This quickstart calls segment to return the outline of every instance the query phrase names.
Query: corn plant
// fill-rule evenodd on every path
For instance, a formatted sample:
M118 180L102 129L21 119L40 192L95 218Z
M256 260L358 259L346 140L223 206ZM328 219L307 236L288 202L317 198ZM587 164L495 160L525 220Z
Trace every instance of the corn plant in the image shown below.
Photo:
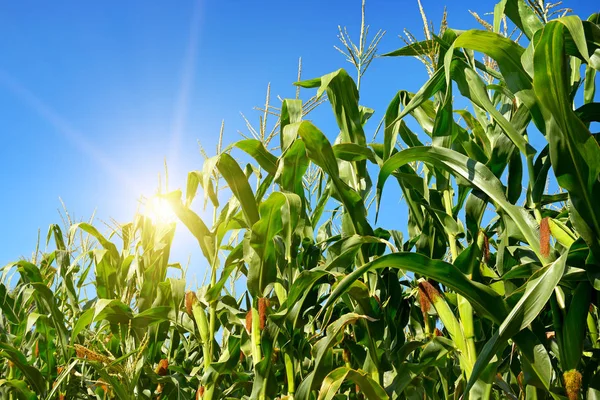
M367 142L368 122L375 111L361 104L358 83L343 69L295 84L311 94L310 100L284 99L279 107L271 105L269 88L258 130L246 120L250 136L224 147L220 138L216 156L206 155L201 169L188 173L186 189L158 195L196 239L209 268L207 284L191 289L179 264L168 261L176 225L137 215L132 223L117 226L106 237L90 223L69 224L66 231L53 224L48 237L55 250L5 266L0 291L0 354L7 360L0 365L0 394L8 398L278 399L478 399L597 398L600 394L597 292L600 285L600 145L589 127L600 120L598 103L594 102L596 72L600 67L600 19L596 13L587 19L552 12L553 4L521 0L502 0L496 5L491 23L474 14L486 30L456 31L445 24L436 36L424 13L425 40L410 35L407 45L384 56L410 56L424 60L429 78L415 94L400 89L384 112L382 141ZM341 28L344 53L356 68L358 82L375 56L382 32L368 46L364 18L358 47ZM388 222L397 215L378 215L390 177L399 185L408 216L404 232L392 230ZM323 132L305 116L326 98L338 123L335 132Z

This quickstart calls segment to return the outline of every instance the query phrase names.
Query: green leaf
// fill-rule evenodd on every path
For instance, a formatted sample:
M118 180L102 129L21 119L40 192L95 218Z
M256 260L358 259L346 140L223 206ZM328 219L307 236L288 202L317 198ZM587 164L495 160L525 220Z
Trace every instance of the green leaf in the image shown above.
M386 53L381 55L383 57L408 56L417 56L429 53L431 48L435 47L436 41L432 39L413 43L391 52Z
M420 107L431 102L429 99L441 90L446 88L445 74L444 69L439 68L421 88L417 93L412 96L407 96L411 99L405 106L403 110L399 113L396 107L396 96L386 111L387 118L384 125L390 129L384 139L384 154L390 154L396 142L392 143L394 126L407 115L412 113ZM420 118L417 117L422 128L427 132L431 132L433 128L433 124L429 130ZM397 95L399 103L405 95L401 92ZM386 146L389 150L385 150ZM392 117L398 115L394 118Z
M344 205L346 211L351 217L354 228L357 233L363 236L372 236L373 232L366 218L366 211L363 200L359 194L342 181L339 175L339 171L337 161L330 143L321 131L308 121L302 121L298 129L299 134L305 144L309 158L325 171L329 176L336 190L337 197Z
M220 155L217 165L219 171L228 184L230 189L241 205L245 217L249 226L254 225L260 218L254 195L248 181L246 176L233 157L225 153Z
M38 398L34 392L30 390L25 382L21 380L13 379L0 379L0 387L9 387L13 389L12 391L16 394L18 399L25 400L37 400Z
M10 296L8 291L6 287L3 283L0 283L0 309L3 313L3 317L6 317L11 323L15 324L19 324L19 319L18 314L23 310L16 309L14 299ZM3 267L7 270L9 268Z
M383 161L387 160L395 147L398 133L402 138L410 147L422 145L417 136L409 130L404 121L398 117L402 114L402 106L406 107L407 103L412 100L412 96L408 92L400 91L394 97L387 108L384 119L385 123L384 132ZM432 123L427 116L421 114L426 114L420 107L416 107L413 111L415 117L420 124L423 130L431 132L432 127L428 126ZM425 100L422 106L429 103Z
M364 146L366 145L365 135L362 126L358 102L358 91L356 85L353 80L343 68L339 70L310 81L297 82L296 85L307 88L320 86L317 92L317 97L320 97L324 91L327 91L327 95L333 109L337 123L342 133L342 142L349 142Z
M215 173L214 173L216 165L219 159L219 156L213 156L213 157L206 159L203 164L202 171L202 187L205 188L213 186L214 188L213 182L213 178L218 180L218 177L215 177ZM207 202L210 192L206 190L204 192L204 207L206 207Z
M324 380L319 391L319 395L318 400L330 400L334 398L344 380L350 380L358 386L367 399L389 399L389 398L384 389L365 372L360 370L356 370L346 367L341 367L334 370L327 375Z
M276 174L275 179L281 186L283 190L295 193L304 199L303 177L309 165L309 161L306 155L306 149L303 141L297 140L290 145L285 153L281 156L278 170ZM297 133L297 126L295 131Z
M5 267L7 269L10 267L16 267L24 282L31 282L42 283L44 280L42 276L39 268L35 265L27 261L23 260L18 261L10 264Z
M43 283L30 283L34 290L33 294L38 307L38 312L48 314L52 323L58 334L59 344L57 347L61 352L65 360L69 359L71 352L67 345L68 342L67 337L68 337L67 328L65 322L65 317L57 305L54 294L50 288Z
M533 90L532 80L523 67L520 59L525 51L521 46L509 39L499 34L487 31L474 30L470 30L460 34L453 44L453 48L465 48L484 53L496 61L507 87L517 98L521 100L530 111L534 121L539 129L543 131L544 127L543 119ZM445 71L447 83L450 81L452 52L449 51L445 57Z
M333 150L336 157L342 160L347 161L357 161L368 160L374 163L376 163L374 155L372 150L367 147L358 145L353 143L341 143L333 146Z
M274 176L277 171L277 158L266 149L261 141L254 139L249 139L245 140L242 140L235 143L234 146L242 150L254 158L265 171L270 174Z
M591 122L600 122L600 103L596 102L590 102L583 105L575 110L577 116L583 123L588 124Z
M295 398L299 400L308 400L312 391L316 389L319 383L322 382L330 371L332 366L332 348L342 340L345 328L349 324L353 324L360 320L367 317L353 313L344 314L344 315L327 327L326 336L319 340L314 347L314 368L299 385Z
M553 263L539 271L536 275L526 283L524 294L503 321L498 330L490 340L485 345L478 357L472 374L467 385L467 390L473 385L500 347L505 345L506 341L527 327L538 315L545 306L564 273L567 252Z
M69 234L69 240L71 244L74 236L78 228L88 233L98 240L102 247L108 251L113 262L117 263L120 258L119 252L117 248L113 243L108 240L93 226L87 223L78 223L71 226Z
M129 307L119 300L113 299L99 299L94 306L94 321L99 321L106 320L112 323L124 324L127 325L133 317L132 311Z
M133 399L124 383L118 378L119 377L109 373L104 365L97 362L89 361L88 362L106 383L108 383L116 395L117 398L125 400Z
M581 282L574 291L567 315L563 324L561 339L565 345L561 350L560 360L563 371L568 371L577 368L582 356L587 327L586 322L589 310L592 293L592 288L589 282Z
M214 258L214 240L213 236L201 218L193 211L187 207L185 207L181 200L182 195L180 191L174 191L162 196L169 202L169 203L173 211L189 230L198 242L202 252L211 265Z
M169 306L155 306L140 313L134 316L131 321L131 326L135 328L142 329L146 329L149 325L160 322L167 321L170 313L172 312L173 308Z
M515 205L519 199L521 195L522 190L523 166L521 157L519 152L513 151L510 157L508 167L508 182L506 195L509 202Z
M275 321L279 321L285 318L291 317L295 327L299 311L302 307L306 298L309 294L312 287L323 277L330 274L329 272L322 269L303 270L294 280L289 290L287 299L282 305L277 313L271 315L270 318Z
M567 70L568 64L565 52L565 25L559 22L552 22L547 24L535 49L535 64L534 85L546 121L551 163L559 185L568 191L572 206L575 227L592 250L596 257L600 257L600 211L594 199L600 198L600 182L598 178L600 171L600 147L583 122L576 116L570 101Z
M524 0L502 0L496 7L494 10L494 32L499 32L499 20L503 12L529 39L533 38L534 33L543 27L543 24L531 8Z
M586 68L584 86L584 91L583 95L584 99L584 104L588 104L593 102L596 90L595 80L596 78L596 70L588 65ZM585 121L581 116L578 117ZM595 120L598 121L598 119Z
M297 137L297 130L293 128L293 124L300 122L302 117L302 101L297 99L285 99L282 104L280 120L280 145L282 152L286 151L290 145L294 142Z
M210 303L218 299L225 284L230 277L235 268L238 267L239 262L243 259L243 243L240 243L230 252L225 262L225 267L224 265L223 271L219 280L206 291L205 300Z
M197 189L199 184L201 184L203 188L205 195L205 200L207 193L214 207L218 207L219 203L216 192L215 192L213 183L211 179L204 180L204 171L192 171L188 173L186 189L186 199L185 206L189 207L196 195ZM207 187L203 185L209 185Z
M354 235L347 237L340 240L331 245L328 250L328 257L329 259L323 267L324 270L331 271L344 270L354 263L354 259L363 244L372 243L384 243L381 239L369 236L365 237L358 235Z
M71 335L71 339L70 343L72 346L75 342L79 333L89 325L93 322L94 317L95 313L95 308L90 308L80 315L79 316L75 325L73 328Z
M263 292L268 285L274 283L277 277L276 256L275 245L273 241L274 237L283 230L282 215L282 208L286 201L286 195L279 192L273 192L260 206L260 211L261 217L252 227L249 244L252 250L245 248L245 255L248 251L250 260L247 285L249 292L255 297L263 295Z
M517 226L531 248L542 259L539 249L539 236L537 224L529 214L522 208L511 204L506 198L502 184L486 166L452 150L436 147L415 147L396 153L381 167L377 185L378 207L381 199L383 187L390 174L403 165L415 161L421 161L439 168L445 169L457 176L463 178L491 198L499 209L507 214Z
M470 280L453 265L440 260L434 260L418 253L399 252L385 255L358 268L346 276L338 283L325 303L324 308L331 306L337 299L341 297L352 284L367 272L387 267L410 271L426 276L435 280L450 288L467 299L480 314L497 323L501 322L503 317L508 314L504 300L495 292L486 286Z
M476 72L468 66L462 69L455 68L452 74L456 75L460 70L460 74L464 74L465 87L461 92L478 106L487 111L521 152L525 156L530 157L535 154L535 150L519 132L515 128L496 108L489 99L484 82ZM458 88L463 88L460 84Z
M43 376L39 370L33 366L29 364L26 358L19 350L8 344L0 341L0 356L13 362L17 368L21 371L31 386L37 393L42 394L46 392L45 383Z

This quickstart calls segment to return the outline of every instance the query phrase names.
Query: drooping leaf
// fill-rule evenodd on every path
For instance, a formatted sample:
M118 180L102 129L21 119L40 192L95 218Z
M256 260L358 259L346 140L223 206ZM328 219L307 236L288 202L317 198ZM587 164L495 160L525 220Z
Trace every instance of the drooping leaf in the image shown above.
M30 390L25 381L21 380L13 379L0 379L0 387L8 387L12 388L14 393L16 393L18 399L25 400L37 400L38 398L34 392Z
M333 304L350 286L356 280L367 272L387 267L405 270L417 273L433 279L452 289L467 299L480 314L496 322L501 321L503 316L508 314L504 301L497 293L485 286L472 281L453 265L440 260L434 260L417 253L402 252L385 255L358 268L346 276L338 283L325 303L324 309Z
M351 217L354 228L358 234L365 236L371 236L373 232L366 218L366 210L361 196L340 179L338 166L331 145L325 136L310 121L303 121L300 125L298 129L299 134L305 144L309 158L323 169L329 176L335 188L336 195L344 205L346 211Z
M265 171L270 174L274 176L277 171L277 158L266 149L261 141L254 139L249 139L245 140L242 140L235 143L234 146L242 150L254 158Z
M600 197L600 182L598 178L600 171L600 146L590 133L586 126L576 115L572 108L567 85L567 61L565 51L565 25L556 21L547 24L535 49L535 65L534 84L542 109L546 123L550 157L554 173L560 186L568 191L574 213L572 219L577 229L588 244L596 256L600 256L600 212L594 201Z
M455 175L465 179L492 199L500 210L506 213L514 222L523 236L534 251L539 255L539 237L535 221L520 207L513 205L506 199L502 185L487 167L452 150L436 147L415 147L398 152L388 160L382 167L379 175L377 187L378 193L378 204L381 198L384 184L391 173L402 165L414 161L421 161L450 171Z
M261 217L252 227L249 243L250 248L244 251L250 251L250 262L248 276L248 289L253 296L262 296L264 289L270 284L274 283L277 275L275 247L273 240L275 236L283 230L282 215L282 208L286 201L286 195L279 192L274 192L261 204L260 209Z
M302 115L302 101L297 99L285 99L282 104L280 123L280 147L284 153L297 137L297 130L292 126L301 121Z
M5 359L11 361L23 374L31 386L38 393L42 394L46 392L45 381L40 371L29 363L24 355L17 349L4 342L0 342L0 356Z
M498 330L490 340L486 344L478 356L473 372L467 385L467 389L471 387L500 347L504 345L508 339L514 336L522 330L527 328L532 321L537 317L548 301L558 283L564 274L565 264L567 257L565 252L561 257L551 264L545 267L527 282L524 294L503 321Z
M260 219L257 205L253 193L246 176L233 157L226 153L220 155L219 159L216 165L234 195L240 203L248 224L252 226Z
M299 386L295 398L302 400L308 400L312 391L317 389L319 383L322 382L327 375L331 371L332 363L332 347L339 343L342 339L345 327L349 324L354 324L360 319L366 317L353 313L349 313L344 315L327 327L327 332L326 336L319 340L315 346L314 365L313 371L309 373Z
M319 391L319 395L318 400L330 400L334 398L340 387L345 380L350 380L358 386L363 394L369 399L374 399L376 400L389 398L384 389L365 372L364 371L356 370L346 367L341 367L334 370L327 375L324 380Z

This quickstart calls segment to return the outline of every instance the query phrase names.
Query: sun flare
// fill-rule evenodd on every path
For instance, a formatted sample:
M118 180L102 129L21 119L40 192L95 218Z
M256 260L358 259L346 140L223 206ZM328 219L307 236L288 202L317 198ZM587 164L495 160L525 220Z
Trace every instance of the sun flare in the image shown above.
M168 202L168 201L162 198L156 196L149 199L145 206L144 215L151 219L155 224L168 224L176 222L176 216L173 211Z

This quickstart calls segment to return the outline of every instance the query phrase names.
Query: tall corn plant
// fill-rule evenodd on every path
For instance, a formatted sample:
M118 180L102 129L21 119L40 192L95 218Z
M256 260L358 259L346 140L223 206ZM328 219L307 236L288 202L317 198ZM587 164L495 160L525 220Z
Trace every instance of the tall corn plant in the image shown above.
M216 155L205 159L201 170L189 172L186 190L161 195L196 239L209 267L209 283L187 293L185 279L168 278L169 252L175 227L140 216L107 238L90 224L75 224L65 236L57 226L50 228L57 250L31 262L21 261L4 268L5 275L17 271L18 283L0 285L1 317L0 350L7 361L1 368L0 394L20 398L79 398L259 399L568 398L599 396L597 291L600 250L599 199L600 146L588 127L599 120L594 95L600 40L599 18L553 15L550 4L520 0L503 0L495 6L493 21L483 30L454 31L443 20L437 36L424 15L425 41L410 35L408 45L386 56L415 56L426 61L430 78L416 94L400 90L384 112L382 142L368 143L365 125L375 111L360 104L358 85L343 68L317 79L299 81L296 86L317 92L310 100L286 99L276 108L268 95L258 129L247 122L251 136L223 148L220 139ZM408 212L406 236L387 227L387 218L368 212L374 191L377 211L390 176L400 185ZM357 70L357 82L374 58L381 31L367 47L363 5L363 22L358 47L341 28L342 51ZM338 130L325 133L304 117L326 97L336 118ZM94 291L89 300L80 293L93 266ZM84 233L95 240L94 247L76 245ZM201 204L213 211L211 219L199 210ZM513 23L518 33L507 35L508 24Z
M473 30L460 33L447 29L437 41L441 48L439 58L444 62L416 95L399 93L400 111L397 104L388 109L383 161L377 184L379 199L388 176L396 176L405 194L416 188L400 177L401 169L416 161L427 165L427 180L435 182L436 193L441 199L436 214L451 223L441 223L450 251L449 259L460 272L460 279L476 285L487 284L494 292L496 307L481 303L449 282L444 284L457 293L455 315L444 306L437 313L457 345L465 342L465 351L459 348L466 395L489 397L494 386L505 391L505 396L527 395L577 398L583 381L589 384L587 392L595 397L593 355L586 361L584 349L596 348L597 328L595 309L590 303L596 284L598 245L597 208L592 200L599 187L600 149L588 126L595 119L587 112L594 108L595 74L598 66L597 15L584 22L574 15L549 21L523 2L502 1L495 7L493 27L486 31ZM499 33L500 23L506 15L530 41L525 48ZM432 146L422 146L402 123L407 115L414 116L425 133L431 137ZM471 111L453 111L453 84L470 104ZM454 226L459 225L459 213L464 210L467 230L466 240L457 243ZM418 56L425 43L411 45L390 54ZM547 144L538 152L528 138L537 130L542 133ZM553 174L562 193L546 195L547 180ZM499 70L476 60L473 51L485 54ZM489 205L495 208L495 217L484 225L484 212ZM583 80L583 105L578 109L574 104ZM398 135L408 148L394 154ZM479 334L474 330L473 311L478 315L481 328ZM435 110L430 119L424 121L419 110ZM418 220L419 207L409 207L414 220ZM490 84L481 79L483 74L495 77ZM519 384L519 391L510 388L511 381ZM586 78L579 75L583 64ZM451 326L460 326L453 335Z
M54 250L3 267L3 281L0 285L2 328L0 332L0 346L3 359L0 393L5 398L47 399L60 398L153 398L152 393L166 391L159 372L153 372L153 366L167 363L177 357L188 358L179 338L190 332L193 326L181 309L185 290L185 279L167 278L167 268L182 268L168 262L170 246L174 231L174 224L157 225L141 214L131 223L118 226L110 237L105 237L90 223L69 223L66 232L57 225L51 225L46 245L53 243ZM152 367L149 372L143 370Z
M318 90L317 95L327 92L340 132L333 145L314 124L302 120L297 101L283 101L280 140L281 156L274 156L258 141L242 141L233 145L252 156L267 176L253 192L242 169L227 153L218 157L212 165L229 185L238 210L234 212L239 268L247 268L249 351L256 373L252 393L258 397L285 392L298 398L309 398L315 390L322 398L354 393L349 380L368 396L489 397L494 393L509 397L542 395L576 397L581 389L584 346L596 346L595 308L590 308L597 254L597 227L592 198L598 184L597 143L586 127L592 117L582 120L584 108L572 111L582 62L587 67L584 100L590 102L596 63L596 23L570 16L547 22L524 3L502 2L496 8L492 30L458 33L448 27L441 37L428 38L439 46L432 77L417 94L400 91L386 111L384 142L367 146L363 126L371 112L360 105L357 87L344 69L297 85ZM366 163L378 165L377 196L379 203L386 180L394 175L409 205L409 240L404 242L398 233L375 228L365 206L370 182ZM311 163L319 168L324 181L314 209L299 177ZM228 230L220 225L197 235L212 260L216 259ZM500 22L506 16L530 39L527 49L499 33ZM326 224L314 235L326 204L332 204L342 220L338 235ZM310 339L293 348L312 348L308 365L282 350L299 334ZM283 365L287 387L274 385L273 356L279 350L289 357ZM414 43L390 55L421 56L433 47L430 43ZM549 143L539 153L529 141L529 131L539 130ZM472 110L453 111L453 82ZM550 196L545 190L550 170L564 192ZM305 258L306 246L317 246L315 265L295 264ZM403 283L411 290L403 293L399 271L412 271L415 280ZM417 120L423 132L413 133L404 121L409 114ZM192 229L189 211L175 203L184 222ZM491 60L483 64L474 58L473 51L483 52ZM484 218L487 207L495 208L495 218ZM419 137L428 135L432 144L425 147ZM286 165L290 155L295 159L294 169ZM493 78L489 84L481 78L482 73ZM312 290L317 297L305 303ZM405 150L395 148L399 138ZM210 183L204 174L205 191ZM566 202L569 206L549 207Z

